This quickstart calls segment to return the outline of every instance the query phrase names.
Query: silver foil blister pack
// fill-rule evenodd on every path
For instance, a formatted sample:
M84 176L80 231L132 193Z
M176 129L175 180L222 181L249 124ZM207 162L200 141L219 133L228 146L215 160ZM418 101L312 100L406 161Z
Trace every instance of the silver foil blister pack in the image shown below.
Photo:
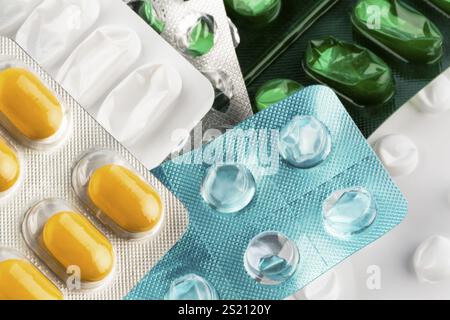
M223 1L217 0L208 1L198 0L183 1L179 0L168 1L164 0L153 0L154 8L159 11L165 23L165 29L161 35L188 58L191 63L211 81L216 90L216 102L219 106L211 110L204 119L202 125L203 131L210 129L227 129L241 122L253 114L249 98L235 50L238 40L237 30L233 28L226 14ZM214 46L206 54L195 57L184 52L181 43L194 19L199 17L206 18L208 23L214 24ZM229 107L225 102L225 107L221 106L220 96L231 97ZM130 0L123 0L129 3Z
M63 293L65 299L120 299L154 266L181 237L187 228L188 216L185 208L137 159L99 125L80 105L13 41L5 37L0 37L0 55L3 67L19 65L39 78L43 83L60 101L69 115L70 120L67 124L66 137L60 144L44 148L30 146L13 137L7 127L0 126L0 136L19 153L22 175L16 189L0 199L0 247L15 249L24 255L48 277ZM26 213L42 201L55 198L74 208L92 223L111 243L115 253L115 268L109 282L96 289L85 290L78 288L67 289L67 284L49 269L48 263L41 259L29 248L24 240L28 236L22 231ZM139 241L135 241L119 236L97 218L97 214L80 199L73 187L72 174L80 160L90 152L99 152L99 150L114 154L128 164L131 170L144 179L159 195L163 204L163 223L158 233Z

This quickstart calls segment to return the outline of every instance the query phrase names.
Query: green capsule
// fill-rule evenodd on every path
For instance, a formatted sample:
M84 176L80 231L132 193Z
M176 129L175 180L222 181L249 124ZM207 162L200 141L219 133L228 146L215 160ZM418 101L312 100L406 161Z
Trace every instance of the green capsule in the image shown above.
M450 15L450 0L429 0L430 2L443 11L447 14Z
M359 0L354 8L351 16L354 27L367 38L386 49L404 61L411 63L433 63L439 60L443 54L443 36L437 27L427 18L422 14L410 6L399 0Z
M236 14L252 22L260 24L265 23L269 23L275 19L276 19L280 12L281 8L281 0L225 0L225 4Z
M156 32L161 33L165 30L165 22L160 18L158 13L155 8L151 0L144 0L142 1L133 1L128 3L131 9L137 13L144 21L153 28Z
M342 96L359 106L370 106L381 105L389 101L395 95L395 87L393 75L391 69L383 60L366 48L350 43L340 41L332 37L310 42L307 49L304 67L306 72L317 81L328 85Z
M303 87L302 85L292 80L286 79L275 79L267 82L261 86L256 95L256 107L258 111L262 111L292 95L294 93L302 89Z
M194 57L202 56L210 52L214 46L215 40L215 30L213 18L210 16L201 16L197 21L193 27L189 30L188 39L188 45L187 50L190 55Z

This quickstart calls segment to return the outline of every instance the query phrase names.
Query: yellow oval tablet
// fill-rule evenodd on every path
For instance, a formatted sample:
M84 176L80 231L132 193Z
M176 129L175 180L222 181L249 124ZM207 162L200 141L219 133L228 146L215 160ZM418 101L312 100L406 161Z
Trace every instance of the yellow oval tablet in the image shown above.
M32 73L25 69L13 67L0 72L0 111L7 120L24 136L32 140L39 140L48 138L54 135L60 127L63 119L63 113L62 108L58 100L48 88Z
M0 192L4 192L8 190L15 185L20 175L20 163L17 155L15 151L14 151L8 146L6 142L0 139Z
M34 266L28 261L17 259L11 259L0 262L0 300L62 300L63 296L57 287L51 282Z
M89 222L85 217L78 213L68 211L57 213L48 219L43 229L42 240L45 247L60 264L66 269L71 266L76 266L80 268L81 281L95 282L103 280L109 275L113 268L114 264L114 255L112 246L108 239Z
M88 195L92 202L105 214L123 229L131 233L147 232L153 229L161 220L163 213L163 207L161 199L157 192L151 186L130 170L120 165L110 164L112 165L106 165L96 170L91 177L88 186Z

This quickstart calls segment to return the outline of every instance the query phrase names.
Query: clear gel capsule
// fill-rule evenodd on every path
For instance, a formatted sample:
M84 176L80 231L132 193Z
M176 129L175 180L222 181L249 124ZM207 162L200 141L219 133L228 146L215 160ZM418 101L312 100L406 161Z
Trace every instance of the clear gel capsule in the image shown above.
M111 278L115 265L115 256L113 248L109 240L85 217L74 208L63 200L57 199L46 199L31 207L26 213L22 228L25 242L65 283L71 274L77 274L81 283L81 289L92 289L102 286Z
M325 228L328 232L334 236L344 238L361 232L367 229L374 222L377 215L377 210L375 201L369 191L361 187L355 187L337 191L332 194L324 201L323 208L323 220Z
M13 250L5 248L0 248L0 300L63 300L64 298L59 289L48 279L33 265L22 256Z
M202 197L206 203L219 212L224 213L234 213L242 210L250 204L254 197L256 192L256 183L253 174L248 168L243 165L233 164L212 165L207 171L202 184L200 192Z
M32 141L36 141L48 139L56 135L62 125L63 119L63 110L56 96L31 72L25 69L17 67L11 67L4 70L0 71L0 111L6 120L24 137Z
M99 150L90 153L83 157L74 169L72 181L75 190L79 196L91 209L103 223L107 225L121 237L137 239L155 234L161 227L164 215L164 208L162 200L156 190L140 176L129 168L128 163L111 151Z
M188 274L174 280L171 284L169 289L165 296L165 300L217 300L218 296L215 290L208 281L201 277L195 274Z
M300 255L296 244L281 233L269 231L261 233L251 240L245 253L244 260L244 265L246 270L250 277L263 284L270 285L277 285L289 279L296 272L300 259Z
M296 167L305 169L319 165L321 163L327 158L331 151L332 146L331 139L331 135L327 127L319 120L312 116L296 116L281 130L280 134L279 149L281 157L290 164Z
M0 138L0 194L11 190L17 183L19 179L21 170L19 158L15 150L10 147L6 141Z

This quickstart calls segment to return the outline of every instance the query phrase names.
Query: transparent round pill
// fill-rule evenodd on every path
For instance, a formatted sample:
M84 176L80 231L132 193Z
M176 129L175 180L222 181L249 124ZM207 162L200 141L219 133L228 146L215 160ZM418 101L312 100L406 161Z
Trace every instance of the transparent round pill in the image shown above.
M268 231L260 234L251 240L246 250L244 258L244 265L246 270L250 277L263 284L268 285L276 285L286 281L294 274L298 267L300 259L300 256L297 245L291 240L279 232Z
M251 171L243 165L235 164L221 164L211 166L207 171L201 186L201 195L205 202L214 209L222 213L234 213L242 210L250 204L256 193L256 181Z
M208 281L201 277L195 274L188 274L176 279L172 282L168 291L165 296L165 300L217 300L218 296L215 290Z
M328 129L323 123L313 116L296 116L280 131L279 151L282 158L290 164L296 167L305 169L315 167L324 161L330 153L332 148L331 135Z
M361 187L355 187L337 191L332 194L324 201L323 208L323 220L325 228L328 232L334 236L342 238L348 237L352 235L357 234L367 229L375 221L377 214L376 204L371 193L367 190Z

